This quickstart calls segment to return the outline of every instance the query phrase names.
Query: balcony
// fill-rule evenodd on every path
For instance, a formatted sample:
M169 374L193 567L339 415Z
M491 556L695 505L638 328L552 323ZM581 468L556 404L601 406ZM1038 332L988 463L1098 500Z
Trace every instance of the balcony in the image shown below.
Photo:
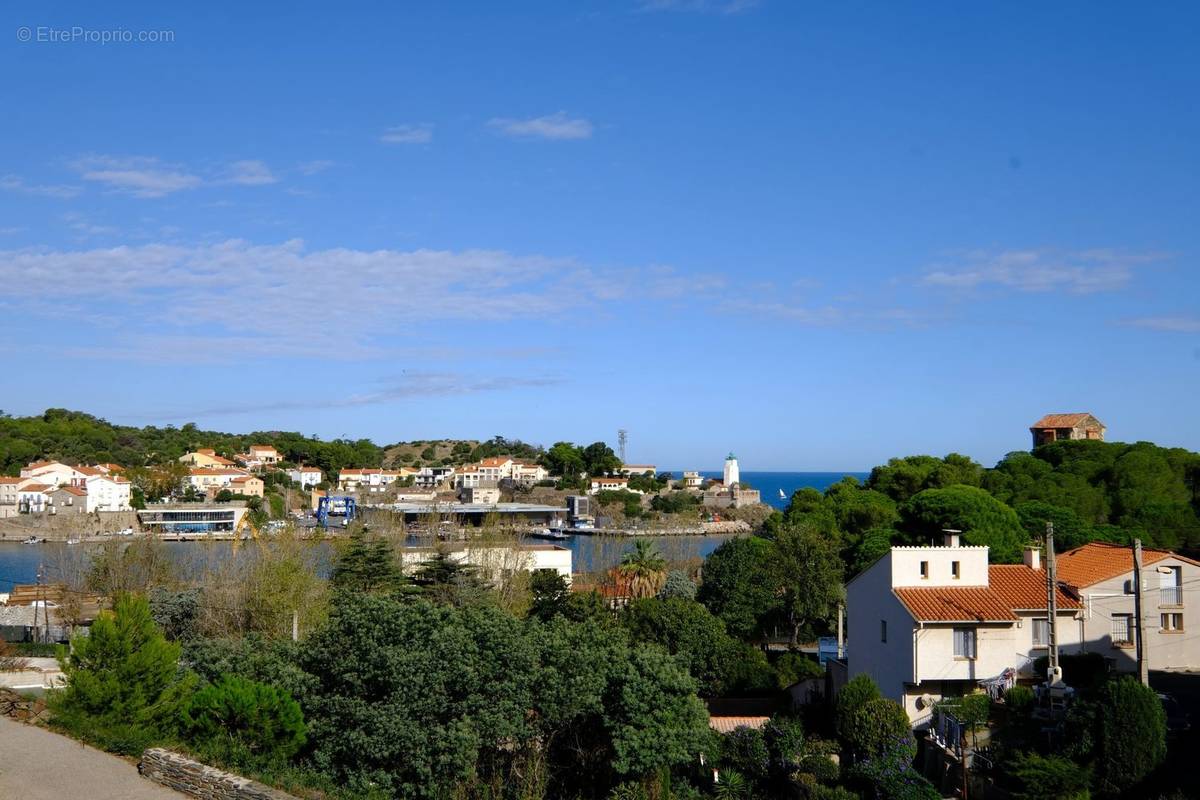
M1160 589L1160 597L1159 606L1182 606L1183 602L1182 587L1178 586L1172 587L1164 587Z

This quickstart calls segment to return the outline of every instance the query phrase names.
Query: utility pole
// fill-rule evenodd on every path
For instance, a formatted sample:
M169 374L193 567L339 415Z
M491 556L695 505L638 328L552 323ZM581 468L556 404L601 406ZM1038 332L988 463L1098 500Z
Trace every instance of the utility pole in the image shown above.
M1045 549L1045 566L1047 587L1048 633L1048 670L1047 674L1049 681L1052 685L1058 682L1061 676L1059 666L1057 638L1056 569L1054 549L1054 531L1053 522L1047 521L1046 526Z
M840 661L844 656L844 614L845 608L844 604L839 603L838 607L837 630L837 657Z
M1147 654L1144 646L1143 633L1144 628L1143 617L1142 547L1141 539L1135 539L1133 545L1135 618L1135 646L1139 680L1145 686L1149 686Z
M299 621L298 610L294 609L292 612L292 641L298 641L299 635Z

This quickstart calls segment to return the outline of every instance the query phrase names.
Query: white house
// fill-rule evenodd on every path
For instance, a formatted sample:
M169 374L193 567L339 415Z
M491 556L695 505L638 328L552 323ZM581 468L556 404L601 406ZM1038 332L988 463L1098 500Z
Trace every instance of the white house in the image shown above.
M127 511L132 509L131 502L131 485L128 480L118 475L109 475L98 473L87 477L84 488L86 492L86 509L88 513L95 511Z
M648 464L625 464L617 471L628 477L636 475L643 475L648 473L653 476L657 474L656 466Z
M18 511L18 491L21 486L35 481L31 479L15 477L0 476L0 519L16 515Z
M17 500L18 510L22 513L41 513L45 511L50 501L49 493L56 487L50 484L34 482L36 483L27 483L17 488Z
M511 470L511 479L516 483L526 486L530 486L549 479L550 475L548 470L538 462L524 461L514 461Z
M1047 584L1039 549L1027 548L1023 565L988 565L988 547L960 546L957 534L948 534L944 547L895 547L847 584L848 675L869 674L884 695L902 704L916 727L927 723L936 700L964 695L995 679L1031 678L1034 659L1048 652ZM1082 603L1060 585L1056 587L1057 639L1061 649L1079 648L1084 636Z
M628 491L635 494L644 494L639 490L628 488L629 478L625 477L607 477L599 476L591 478L590 489L590 494L596 494L601 491Z
M1136 635L1132 548L1095 542L1059 555L1056 567L1057 577L1076 591L1082 600L1084 634L1081 649L1102 654L1117 670L1136 671ZM1143 592L1143 622L1145 654L1151 669L1200 669L1200 640L1188 626L1200 627L1200 620L1194 614L1200 607L1200 562L1163 550L1143 549L1141 577Z
M234 468L192 468L187 479L187 483L201 492L206 492L211 488L228 488L235 479L249 475L245 470Z
M49 486L69 485L82 486L88 475L96 471L85 467L75 467L56 461L41 461L32 463L21 469L20 476L24 478L31 478Z
M301 466L287 470L286 473L289 479L301 485L302 488L308 488L320 484L323 480L323 473L318 467L311 467Z
M401 479L403 475L401 470L387 470L379 468L365 468L361 469L342 469L339 473L339 490L343 492L382 492L393 483Z
M523 545L519 546L476 546L456 548L447 551L450 559L460 563L466 563L476 567L485 579L497 582L504 576L516 571L553 570L570 582L572 577L572 555L569 549L555 545ZM423 563L431 559L437 551L431 548L405 548L400 551L402 564L406 572L415 571Z

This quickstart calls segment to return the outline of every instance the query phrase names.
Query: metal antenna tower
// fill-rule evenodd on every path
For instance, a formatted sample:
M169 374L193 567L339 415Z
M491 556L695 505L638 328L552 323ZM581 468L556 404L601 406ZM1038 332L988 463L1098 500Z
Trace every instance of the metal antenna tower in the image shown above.
M626 429L619 429L617 433L619 456L623 464L626 460L626 449L628 438L628 433Z

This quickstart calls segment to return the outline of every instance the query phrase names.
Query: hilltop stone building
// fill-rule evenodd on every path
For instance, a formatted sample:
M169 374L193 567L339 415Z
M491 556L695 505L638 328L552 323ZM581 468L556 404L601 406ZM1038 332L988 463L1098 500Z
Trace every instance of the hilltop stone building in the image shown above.
M1033 447L1061 440L1096 440L1103 441L1106 428L1097 418L1088 413L1055 413L1046 415L1030 427Z

